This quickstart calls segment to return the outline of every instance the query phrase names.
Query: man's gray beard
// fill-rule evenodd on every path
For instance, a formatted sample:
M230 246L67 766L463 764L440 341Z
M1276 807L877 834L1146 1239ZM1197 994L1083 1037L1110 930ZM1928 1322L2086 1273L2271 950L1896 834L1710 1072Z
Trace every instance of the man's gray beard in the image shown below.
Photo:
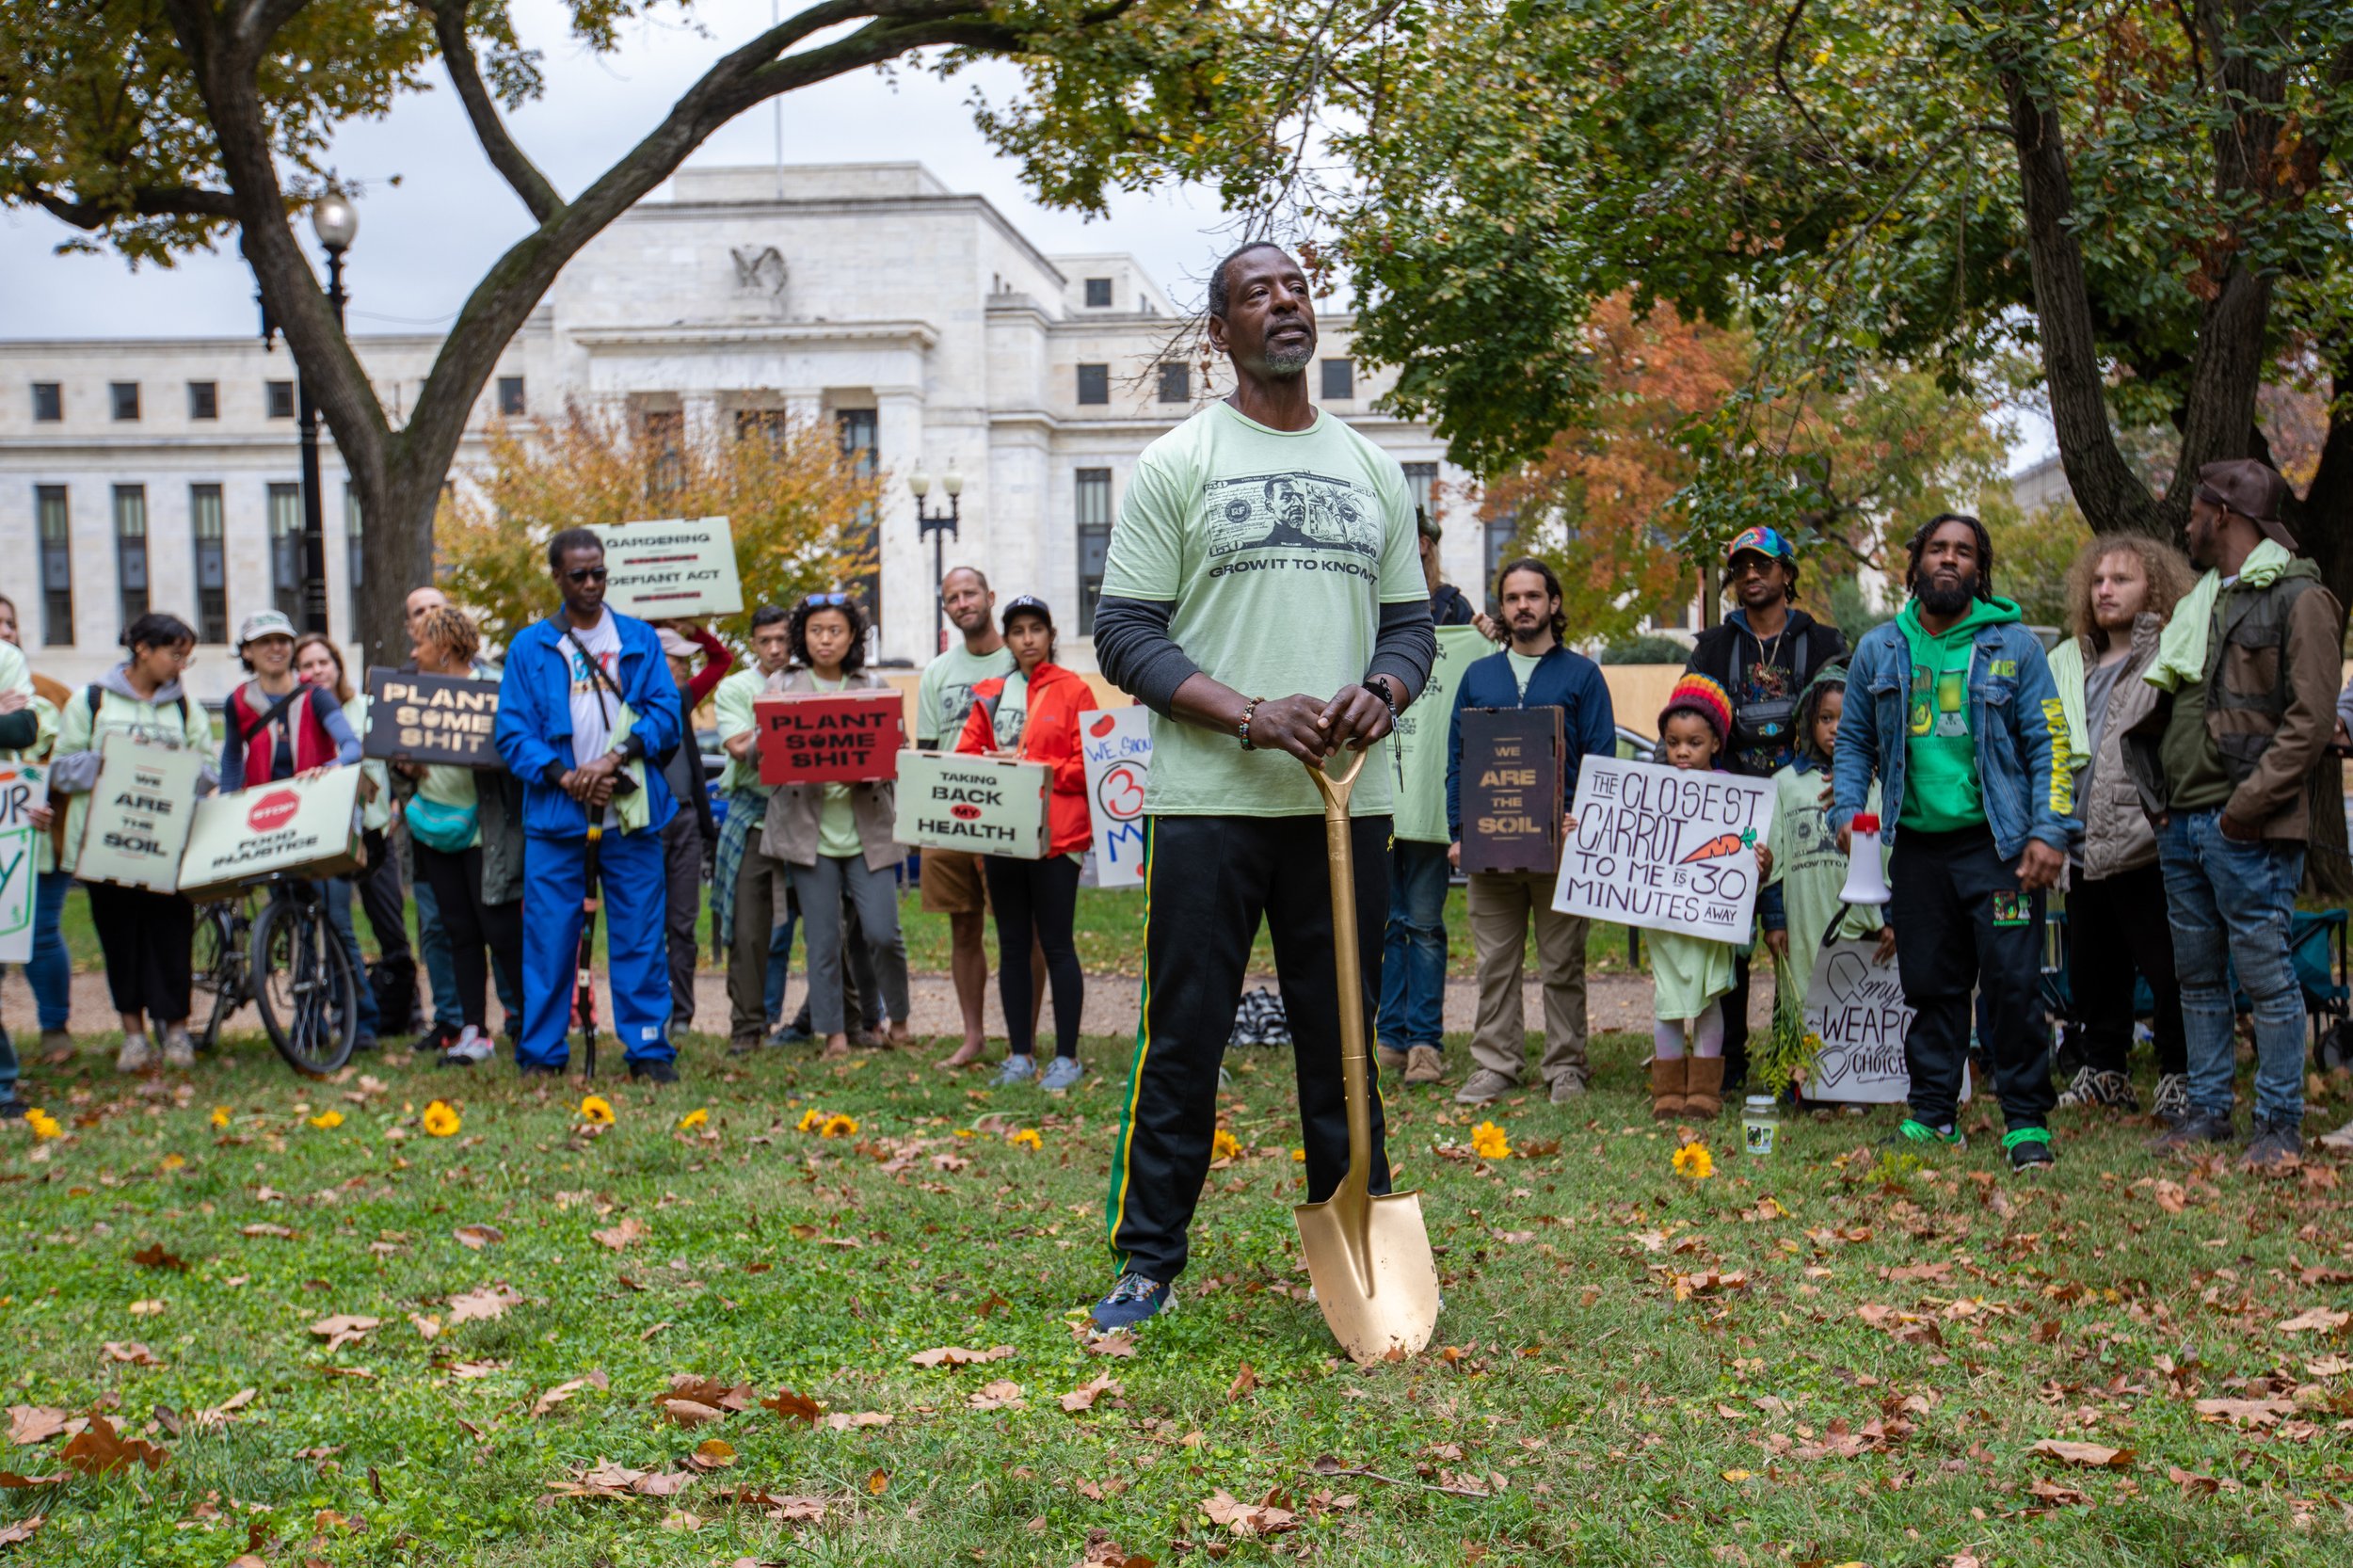
M1316 347L1310 344L1295 350L1268 348L1266 361L1268 370L1275 375L1287 376L1303 373L1314 356Z

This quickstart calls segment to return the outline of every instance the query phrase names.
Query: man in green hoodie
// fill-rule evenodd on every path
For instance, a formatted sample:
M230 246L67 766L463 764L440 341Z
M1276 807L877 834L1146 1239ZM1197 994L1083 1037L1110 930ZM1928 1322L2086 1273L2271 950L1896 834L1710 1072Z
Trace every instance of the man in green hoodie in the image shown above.
M2040 989L2043 891L2056 882L2076 832L2066 720L2039 640L2023 626L2017 605L1992 593L1993 543L1977 519L1945 513L1912 537L1907 584L1913 597L1893 622L1868 632L1856 647L1835 750L1833 818L1843 848L1876 776L1896 817L1883 830L1891 849L1889 924L1895 929L1904 998L1916 1016L1905 1041L1911 1112L1895 1137L1906 1144L1962 1146L1956 1112L1970 1040L1973 990L1983 999L1981 1045L2009 1127L2003 1144L2014 1172L2053 1163L2047 1119L2055 1101Z

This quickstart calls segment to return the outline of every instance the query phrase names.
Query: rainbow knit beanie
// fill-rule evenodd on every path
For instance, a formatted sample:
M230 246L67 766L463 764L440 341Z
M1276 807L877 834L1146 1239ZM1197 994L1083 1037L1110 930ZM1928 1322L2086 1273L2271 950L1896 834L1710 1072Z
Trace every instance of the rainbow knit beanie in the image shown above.
M1692 712L1703 717L1715 732L1720 749L1728 747L1732 722L1732 705L1724 687L1710 677L1696 673L1686 673L1678 680L1658 717L1658 726L1662 734L1667 716L1679 711Z

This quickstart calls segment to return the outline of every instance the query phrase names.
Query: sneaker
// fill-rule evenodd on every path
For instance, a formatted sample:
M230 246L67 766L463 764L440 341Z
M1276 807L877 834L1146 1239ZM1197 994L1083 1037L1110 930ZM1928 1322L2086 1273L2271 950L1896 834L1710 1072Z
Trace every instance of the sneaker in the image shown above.
M766 1042L758 1034L732 1038L727 1051L728 1056L739 1058L752 1055L763 1048Z
M1453 1097L1457 1104L1481 1105L1490 1103L1518 1086L1515 1080L1497 1071L1483 1067L1476 1070Z
M2007 1133L2002 1141L2013 1174L2053 1165L2057 1162L2048 1129L2041 1128L2021 1128Z
M1570 1103L1584 1096L1588 1092L1588 1084L1581 1075L1573 1071L1562 1073L1551 1081L1549 1102L1556 1105Z
M1001 1064L990 1081L990 1087L1001 1087L1031 1083L1037 1079L1037 1070L1033 1056L1027 1054L1011 1054Z
M0 1096L0 1122L26 1120L30 1109L27 1102L11 1091L4 1096Z
M1934 1128L1907 1116L1894 1131L1881 1140L1881 1146L1895 1148L1939 1147L1959 1150L1967 1148L1967 1138L1954 1127Z
M183 1070L192 1068L196 1064L196 1054L193 1040L185 1028L175 1028L167 1032L162 1049L162 1059L168 1067Z
M2283 1118L2272 1119L2258 1117L2253 1120L2250 1138L2240 1162L2245 1167L2260 1169L2270 1168L2300 1158L2302 1144L2300 1116L2294 1121Z
M632 1060L628 1064L631 1080L658 1084L674 1084L680 1080L674 1062L669 1059Z
M2202 1143L2228 1143L2235 1136L2232 1115L2227 1112L2201 1111L2194 1108L2168 1131L2153 1141L2150 1145L2153 1152L2170 1152Z
M2152 1112L2158 1120L2169 1128L2178 1125L2192 1112L2186 1073L2161 1074L2157 1081L2152 1102Z
M2348 1121L2345 1125L2331 1132L2324 1135L2318 1141L2321 1147L2336 1151L2353 1151L2353 1121Z
M1376 1044L1376 1059L1379 1071L1383 1077L1394 1079L1405 1073L1410 1065L1410 1052L1383 1041Z
M116 1059L116 1071L123 1073L135 1073L150 1070L157 1064L158 1055L145 1035L136 1033L126 1035Z
M1123 1274L1109 1293L1090 1309L1089 1318L1097 1334L1135 1328L1151 1318L1175 1309L1176 1300L1172 1285L1157 1282L1133 1272Z
M2076 1108L2096 1107L2120 1109L2136 1114L2139 1109L2138 1099L2127 1077L2121 1072L2101 1070L2088 1065L2078 1070L2069 1087L2059 1095L2057 1102L2059 1107Z
M781 1027L770 1035L768 1044L773 1047L786 1047L809 1044L813 1041L815 1035L808 1029L795 1024Z
M1045 1092L1056 1094L1064 1093L1078 1084L1084 1073L1083 1064L1075 1057L1058 1056L1047 1065L1039 1079L1039 1085Z
M1444 1058L1439 1048L1427 1045L1409 1047L1401 1081L1407 1085L1433 1084L1442 1081L1444 1072Z
M362 1029L357 1032L352 1049L354 1053L372 1052L380 1049L380 1042L376 1032Z
M420 1051L446 1051L460 1036L461 1031L451 1026L436 1022L417 1038L416 1048Z
M465 1028L456 1038L439 1057L439 1065L450 1067L471 1067L488 1061L492 1055L492 1045L477 1027L469 1025Z
M562 1077L568 1075L569 1068L568 1056L556 1062L545 1063L525 1061L518 1064L519 1076L525 1079L536 1077Z

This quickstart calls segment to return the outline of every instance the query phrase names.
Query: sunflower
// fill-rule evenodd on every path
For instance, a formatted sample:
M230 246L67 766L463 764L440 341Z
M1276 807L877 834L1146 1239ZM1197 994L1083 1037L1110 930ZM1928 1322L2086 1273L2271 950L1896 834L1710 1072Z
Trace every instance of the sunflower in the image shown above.
M703 1128L709 1121L707 1108L697 1108L680 1118L678 1124L678 1130L683 1131Z
M579 1114L587 1123L598 1126L610 1126L616 1123L616 1114L610 1103L600 1096L591 1095L584 1096L579 1107Z
M210 1125L216 1128L224 1128L228 1127L232 1119L231 1108L224 1106L216 1106L210 1115Z
M1013 1144L1037 1150L1042 1148L1042 1136L1035 1128L1023 1128L1009 1135L1008 1142Z
M803 1132L820 1131L826 1118L824 1113L813 1107L806 1111L796 1126L796 1130Z
M859 1130L859 1124L852 1117L845 1113L834 1113L826 1117L817 1129L821 1138L828 1139L856 1136Z
M1712 1175L1713 1161L1708 1150L1701 1144L1693 1143L1678 1147L1673 1158L1673 1165L1677 1174L1694 1181L1706 1179Z
M28 1110L25 1118L29 1128L37 1139L43 1140L57 1138L62 1135L62 1125L41 1108L35 1107Z
M344 1120L343 1114L337 1110L330 1109L315 1116L309 1118L309 1125L322 1130L330 1130L341 1126Z
M1491 1122L1481 1122L1472 1130L1471 1143L1474 1153L1482 1160L1499 1160L1511 1157L1512 1151L1506 1131Z
M445 1102L436 1099L429 1104L424 1112L422 1124L424 1130L433 1137L447 1137L456 1134L462 1126L461 1118L455 1109Z
M1241 1146L1236 1137L1228 1130L1221 1128L1216 1130L1213 1139L1213 1159L1224 1160L1239 1158L1241 1152Z

